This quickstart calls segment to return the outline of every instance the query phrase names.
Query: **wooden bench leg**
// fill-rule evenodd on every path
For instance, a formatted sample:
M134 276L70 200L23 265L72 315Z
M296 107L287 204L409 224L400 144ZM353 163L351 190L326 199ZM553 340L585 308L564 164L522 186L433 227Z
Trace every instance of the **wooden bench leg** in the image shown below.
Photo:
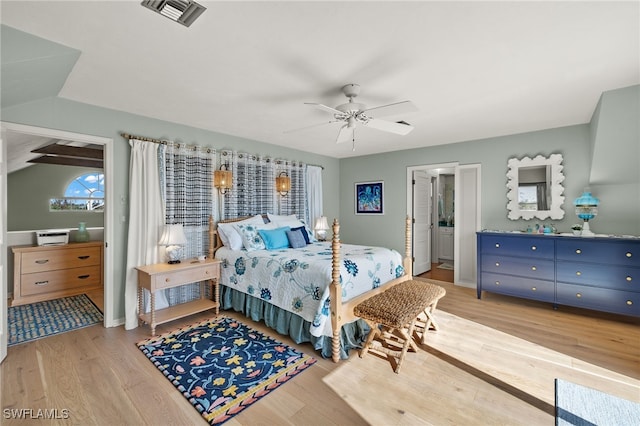
M370 327L370 331L366 340L362 348L359 353L359 357L362 358L369 350L374 340L377 336L381 334L381 332L378 324L365 319L365 321Z

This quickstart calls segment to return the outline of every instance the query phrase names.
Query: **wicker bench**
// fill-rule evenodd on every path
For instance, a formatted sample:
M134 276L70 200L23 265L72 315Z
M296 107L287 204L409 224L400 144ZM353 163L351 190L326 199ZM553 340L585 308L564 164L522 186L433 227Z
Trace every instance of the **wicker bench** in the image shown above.
M398 373L408 350L418 351L413 338L414 334L418 336L420 342L425 343L427 331L431 329L437 330L438 327L433 316L437 303L447 292L441 287L424 281L409 280L400 283L382 292L367 299L354 307L354 314L363 319L370 325L371 330L363 347L360 352L360 358L370 351L379 355L385 355L393 365L394 372Z

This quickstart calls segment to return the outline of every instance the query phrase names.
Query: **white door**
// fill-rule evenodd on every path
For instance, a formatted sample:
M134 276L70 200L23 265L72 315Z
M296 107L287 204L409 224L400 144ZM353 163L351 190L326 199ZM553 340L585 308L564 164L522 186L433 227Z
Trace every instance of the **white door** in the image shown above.
M431 236L433 223L432 218L432 189L431 180L426 171L422 170L414 171L413 178L413 246L412 250L413 254L413 275L416 276L428 271L431 269Z
M6 168L5 164L6 152L4 129L0 135L0 208L1 212L0 217L0 318L0 362L5 359L7 352L8 331L7 310L7 281L5 264L7 260L6 236L6 220L7 216L6 201Z

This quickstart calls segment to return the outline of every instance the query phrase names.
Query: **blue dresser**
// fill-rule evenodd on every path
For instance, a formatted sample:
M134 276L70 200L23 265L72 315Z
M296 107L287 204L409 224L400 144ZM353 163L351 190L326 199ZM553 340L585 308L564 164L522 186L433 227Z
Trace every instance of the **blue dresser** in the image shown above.
M548 302L554 305L566 305L640 317L640 239L628 238L584 237L493 232L477 232L478 272L477 295L479 299L484 291Z

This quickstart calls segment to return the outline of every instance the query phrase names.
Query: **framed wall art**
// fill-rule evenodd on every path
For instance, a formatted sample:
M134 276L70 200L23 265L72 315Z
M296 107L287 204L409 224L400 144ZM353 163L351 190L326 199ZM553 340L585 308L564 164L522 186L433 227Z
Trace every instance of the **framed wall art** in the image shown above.
M384 181L376 181L374 182L369 182L355 183L355 214L376 214L380 215L384 214Z

